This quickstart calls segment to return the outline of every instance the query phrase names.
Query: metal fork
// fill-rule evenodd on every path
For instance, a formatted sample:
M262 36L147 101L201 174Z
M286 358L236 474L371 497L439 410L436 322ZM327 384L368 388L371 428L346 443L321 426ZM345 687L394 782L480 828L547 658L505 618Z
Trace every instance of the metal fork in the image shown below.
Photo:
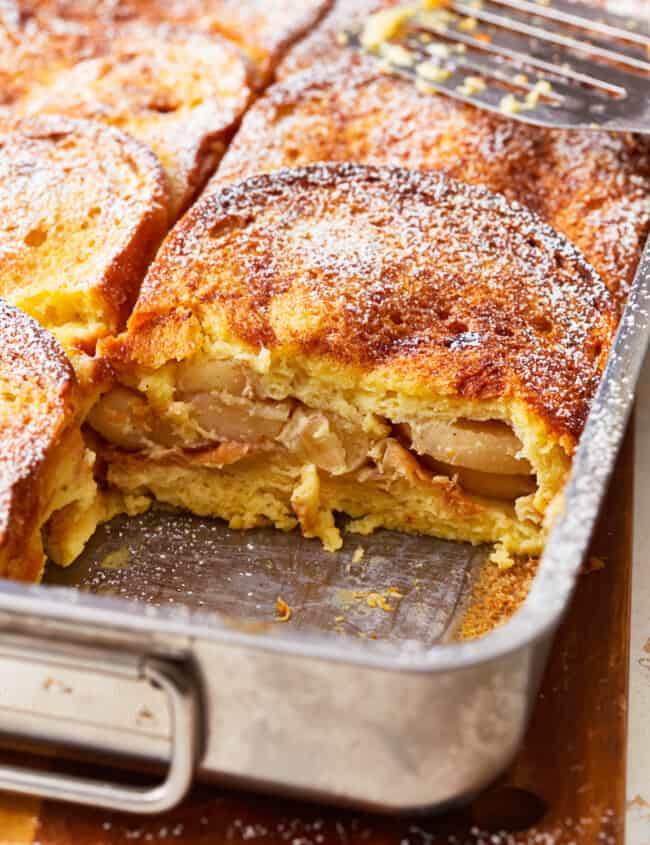
M378 56L386 70L411 77L421 89L443 93L493 112L499 112L528 123L559 128L589 128L650 133L650 19L628 18L565 0L540 0L451 0L445 6L428 10L414 6L398 7L373 15L362 28L344 33L345 42Z

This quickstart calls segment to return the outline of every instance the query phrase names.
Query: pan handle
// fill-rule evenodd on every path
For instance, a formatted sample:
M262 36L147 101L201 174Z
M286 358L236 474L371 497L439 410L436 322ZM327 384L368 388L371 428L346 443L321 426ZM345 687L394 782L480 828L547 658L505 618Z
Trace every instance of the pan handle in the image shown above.
M166 693L170 713L171 743L170 759L165 778L159 783L152 786L130 786L107 780L94 779L7 765L0 765L0 789L8 792L138 814L157 814L173 808L182 800L191 786L200 751L200 698L197 680L184 662L165 658L134 656L132 661L118 661L122 664L117 674L127 674L138 679L146 680Z

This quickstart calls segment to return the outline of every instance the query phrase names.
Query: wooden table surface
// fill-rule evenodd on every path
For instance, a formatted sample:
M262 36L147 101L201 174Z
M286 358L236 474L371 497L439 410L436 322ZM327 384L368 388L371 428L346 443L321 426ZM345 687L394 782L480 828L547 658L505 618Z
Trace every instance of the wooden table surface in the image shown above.
M455 845L622 845L624 837L626 747L626 703L628 668L633 469L632 437L628 435L592 545L592 554L605 561L605 568L583 574L573 604L557 639L529 731L519 757L505 777L466 809L438 818L384 818L269 797L230 792L200 785L177 810L156 818L145 819L10 796L0 796L0 845L121 845L132 842L195 845L250 842L259 845Z

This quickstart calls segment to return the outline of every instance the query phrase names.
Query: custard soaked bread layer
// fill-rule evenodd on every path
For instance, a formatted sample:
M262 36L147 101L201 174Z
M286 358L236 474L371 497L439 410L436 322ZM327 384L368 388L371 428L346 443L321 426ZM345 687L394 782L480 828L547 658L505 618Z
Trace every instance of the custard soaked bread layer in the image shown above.
M0 20L0 108L11 115L31 116L49 113L94 119L127 131L154 151L163 165L169 184L169 210L171 223L188 206L218 163L251 97L251 66L239 48L224 38L160 20L145 20L120 13L119 4L83 4L84 13L75 14L75 4L22 2L15 5L16 15Z
M123 132L88 121L50 117L23 121L0 128L0 296L29 313L57 337L73 357L79 350L92 354L98 338L119 331L128 316L149 263L167 228L167 194L164 176L155 155Z
M240 529L269 523L286 530L299 524L306 536L319 536L332 550L341 544L333 513L349 514L353 530L368 532L380 526L478 543L501 542L509 553L537 554L541 547L608 352L616 320L616 304L603 282L571 245L533 214L497 196L436 174L337 164L276 172L224 187L200 201L170 233L149 273L125 334L100 344L119 382L93 409L89 422L104 440L109 482L130 494L149 495L200 514L222 517Z
M94 456L86 449L80 431L80 421L85 410L71 365L58 343L31 318L0 299L0 575L27 581L39 581L44 562L42 531L47 529L50 520L59 520L50 551L61 563L67 563L79 553L96 524L97 490L93 477Z
M531 126L485 112L443 96L418 91L410 81L383 73L376 60L348 51L338 63L325 70L305 71L272 86L247 114L218 171L206 191L216 189L221 182L239 180L255 173L323 161L347 161L439 171L467 182L482 185L530 208L578 247L603 278L621 308L634 275L650 225L650 141L637 136L587 131L560 131Z

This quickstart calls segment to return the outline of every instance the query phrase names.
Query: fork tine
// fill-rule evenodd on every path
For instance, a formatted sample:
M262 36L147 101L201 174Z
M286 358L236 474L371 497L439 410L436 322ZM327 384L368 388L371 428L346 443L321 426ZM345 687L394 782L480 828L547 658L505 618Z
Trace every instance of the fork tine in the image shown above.
M604 36L610 39L622 39L646 48L650 46L650 35L644 35L621 25L617 23L610 23L605 20L591 19L578 12L572 4L563 4L573 11L565 11L555 3L552 8L545 6L538 2L529 2L529 0L490 0L496 4L547 19L553 22L560 22ZM584 12L584 7L580 6L580 11ZM610 20L615 16L610 15Z
M475 106L487 110L504 117L503 103L504 90L489 86L480 91L469 93L463 89L463 74L456 69L450 69L451 74L448 78L435 81L424 80L428 88ZM583 126L589 124L589 116L580 105L576 108L565 108L561 106L550 106L540 103L532 109L528 109L520 113L514 112L508 115L512 119L541 126L571 128ZM393 67L395 73L412 79L418 75L413 67Z
M619 96L624 96L626 92L626 85L629 81L629 74L587 59L578 58L571 53L564 52L550 60L539 56L531 52L530 40L526 37L502 28L489 31L490 41L481 41L472 34L459 30L457 25L452 25L438 33L440 37L461 43L478 50L496 54L509 59L522 66L532 66L556 78L561 77L571 79L578 83L589 85Z
M516 6L506 4L518 2L518 0L481 0L480 8L486 12L505 17L511 27L513 23L536 26L545 32L572 38L582 45L586 45L590 53L604 50L616 55L616 61L635 66L640 62L650 67L648 50L650 49L650 37L636 33L642 43L631 43L613 40L593 31L577 31L568 24L552 16L556 6L541 6L545 12L545 16L520 11ZM459 13L477 15L472 0L455 0Z
M627 53L611 50L577 38L512 17L493 12L486 8L479 8L464 3L460 0L452 0L451 7L454 11L496 27L502 28L539 41L553 44L613 62L620 63L645 71L650 71L650 62Z
M538 6L530 0L449 0L443 9L404 10L405 17L377 19L366 28L345 34L351 45L379 56L390 71L415 79L424 90L433 90L522 122L557 128L612 129L650 134L650 98L647 91L650 72L650 37L619 27L610 15L593 22L576 13L570 0L553 0L554 7ZM596 41L596 37L613 34L627 40L624 47ZM640 57L639 45L648 49L648 59ZM584 38L576 33L576 27L585 31ZM561 19L555 15L559 5Z
M540 91L539 84L550 81L540 74L528 72L524 74L512 64L499 61L501 54L496 57L488 53L471 49L460 54L453 52L453 45L449 45L450 57L439 60L439 66L447 71L464 69L477 72L483 77L500 81L508 86L528 92ZM554 102L559 103L566 99L575 100L576 88L554 79L551 91L543 95ZM406 46L419 54L424 62L431 61L431 57L413 37L406 40ZM595 103L602 98L581 91L580 100L592 99ZM414 69L419 75L419 65Z
M417 64L398 64L384 60L388 69L394 74L406 77L412 81L421 80L428 90L432 90L503 116L504 112L502 103L505 90L487 86L483 90L470 93L462 87L466 75L453 65L445 68L450 72L448 78L430 79L418 75ZM566 108L556 106L550 107L540 103L533 109L527 109L523 114L515 113L509 114L513 119L542 126L571 128L586 125L590 117L583 108L583 103L578 103L578 107ZM347 43L355 48L363 50L358 33L347 32ZM464 55L458 59L465 60ZM572 88L569 93L574 94ZM442 62L441 67L446 67Z

